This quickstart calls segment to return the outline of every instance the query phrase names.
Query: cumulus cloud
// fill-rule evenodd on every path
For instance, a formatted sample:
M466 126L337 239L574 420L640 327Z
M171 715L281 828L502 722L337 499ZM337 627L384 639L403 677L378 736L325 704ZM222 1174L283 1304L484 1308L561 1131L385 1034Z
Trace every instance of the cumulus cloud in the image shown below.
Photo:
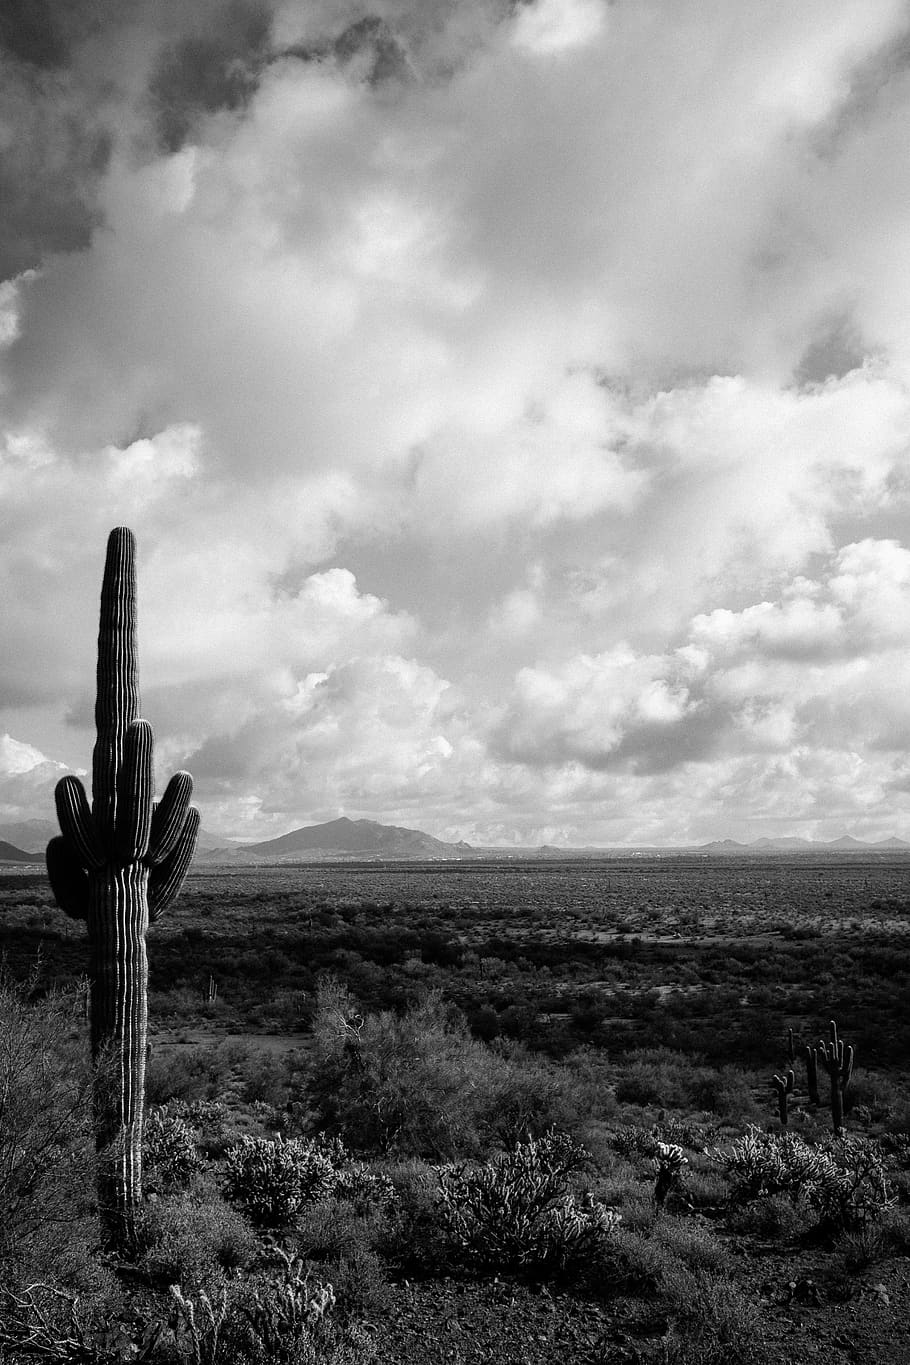
M910 728L910 619L910 553L893 540L868 540L847 545L829 560L822 578L790 580L777 601L762 601L735 611L723 608L693 618L683 643L661 655L637 655L628 645L598 656L580 655L557 666L521 669L511 698L494 731L494 745L505 758L535 767L616 773L626 783L631 775L684 773L700 796L723 774L723 788L735 795L736 822L745 820L744 787L788 794L778 816L814 821L824 800L824 781L832 782L845 809L866 822L874 803L879 830L893 815L886 793L898 784Z
M1 734L0 739L0 816L4 821L46 818L53 807L53 789L65 770L64 766L48 758L35 747L15 740L8 734Z
M0 515L7 649L0 665L0 719L17 740L72 764L87 750L99 562L107 529L125 521L139 533L144 688L162 762L192 762L221 827L263 832L343 808L473 837L658 838L784 819L873 821L873 802L900 788L898 741L908 728L895 683L906 675L910 332L907 327L906 136L910 107L906 6L894 0L749 6L678 2L379 0L207 0L203 5L86 2L64 7L12 7L0 34L6 215L0 249Z

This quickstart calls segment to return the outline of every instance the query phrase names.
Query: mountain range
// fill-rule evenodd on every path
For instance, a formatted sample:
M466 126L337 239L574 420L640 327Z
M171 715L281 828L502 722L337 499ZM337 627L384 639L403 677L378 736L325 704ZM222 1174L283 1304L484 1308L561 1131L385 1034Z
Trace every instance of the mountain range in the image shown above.
M362 819L340 818L319 824L301 827L279 837L254 843L241 843L201 830L196 861L206 863L316 862L334 860L391 861L430 861L504 858L549 860L641 856L665 856L677 853L723 856L770 853L815 854L910 852L910 842L895 837L867 843L847 835L832 841L814 841L795 837L763 838L747 843L726 839L689 847L563 847L548 845L533 847L477 847L464 842L448 843L418 830ZM42 862L47 841L59 832L54 821L37 819L0 825L0 862Z
M868 842L846 835L831 841L816 841L795 837L761 838L749 843L743 843L729 839L710 842L699 847L700 852L719 854L734 854L754 852L856 852L910 850L908 841L895 837L872 842Z

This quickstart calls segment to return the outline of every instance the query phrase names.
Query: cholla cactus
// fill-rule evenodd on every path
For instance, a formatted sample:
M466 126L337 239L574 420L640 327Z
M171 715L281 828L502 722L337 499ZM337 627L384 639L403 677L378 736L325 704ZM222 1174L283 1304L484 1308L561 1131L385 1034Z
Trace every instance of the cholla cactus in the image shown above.
M219 1343L222 1331L228 1318L228 1292L226 1286L222 1286L220 1296L213 1299L204 1291L199 1292L198 1301L184 1295L181 1286L174 1284L168 1288L174 1303L175 1334L188 1348L192 1365L217 1365L219 1358Z
M670 1192L682 1184L683 1167L688 1163L681 1146L675 1144L658 1141L656 1152L650 1161L656 1173L654 1197L658 1209L663 1206Z
M332 1161L317 1141L300 1138L285 1141L279 1134L274 1140L246 1135L225 1154L226 1177L225 1188L228 1198L241 1206L254 1223L263 1227L280 1227L289 1223L305 1204L317 1201L333 1192L337 1177Z
M146 931L177 895L195 850L199 813L189 807L193 781L188 773L177 773L170 781L159 804L154 803L153 742L149 722L138 718L139 702L136 618L135 540L131 532L121 526L110 533L102 587L97 669L96 740L93 756L93 799L91 809L81 780L73 776L63 778L56 788L56 806L62 834L47 845L47 868L55 899L68 916L86 921L90 947L90 1026L92 1055L103 1081L96 1085L95 1116L102 1215L116 1241L129 1241L133 1235L133 1215L141 1194L142 1131L147 1023L147 978Z
M455 1166L438 1170L441 1223L456 1254L473 1268L540 1275L562 1274L569 1266L583 1265L612 1235L620 1219L616 1213L588 1196L577 1199L568 1187L568 1179L587 1159L587 1153L570 1136L552 1131L539 1139L531 1139L477 1167Z

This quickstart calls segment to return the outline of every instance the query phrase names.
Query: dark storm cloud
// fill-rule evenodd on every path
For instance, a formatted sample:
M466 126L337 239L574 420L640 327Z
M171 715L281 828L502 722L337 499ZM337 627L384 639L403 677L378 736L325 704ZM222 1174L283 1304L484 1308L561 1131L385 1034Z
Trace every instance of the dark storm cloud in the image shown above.
M0 47L13 58L43 70L57 70L68 64L74 47L101 28L105 22L120 6L95 0L22 0L5 0L0 12Z
M171 152L179 150L191 135L199 119L222 110L239 110L247 105L257 89L260 73L270 53L271 15L266 5L235 0L222 9L211 31L190 34L162 49L151 79L149 89L155 114L157 136L162 149Z
M17 130L0 163L0 278L6 279L40 265L47 253L75 251L87 246L100 217L96 201L96 188L110 157L111 135L96 120L68 102L62 105L47 96L46 84L40 77L24 75L0 61L0 119Z
M86 247L99 220L97 189L113 148L111 130L102 111L108 97L98 73L80 65L79 57L86 43L103 40L106 31L127 21L137 6L112 0L5 0L0 9L0 125L6 132L0 169L0 278L7 278L40 265L47 253L75 251Z

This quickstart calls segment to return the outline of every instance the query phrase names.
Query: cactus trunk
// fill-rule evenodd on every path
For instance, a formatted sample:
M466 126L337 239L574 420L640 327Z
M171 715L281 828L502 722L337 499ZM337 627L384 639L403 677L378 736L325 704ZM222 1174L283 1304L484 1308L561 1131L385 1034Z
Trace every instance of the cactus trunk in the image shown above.
M141 1197L142 1171L142 1135L147 1034L147 991L148 969L145 935L148 924L147 869L134 863L93 879L88 916L91 992L90 1038L93 1060L98 1068L98 1083L95 1089L95 1117L100 1205L118 1243L128 1243L133 1237L133 1213Z
M55 795L62 836L50 841L47 852L48 873L57 902L71 917L86 920L90 949L91 1050L96 1069L94 1106L100 1208L109 1236L121 1246L133 1241L135 1212L141 1196L144 1087L147 1038L147 978L146 931L177 894L193 854L198 828L198 813L189 806L193 780L185 772L173 776L160 803L155 806L151 728L138 717L139 699L136 630L135 544L131 531L118 527L109 538L101 597L96 710L97 738L93 754L93 801L91 811L81 781L71 776L60 781Z

